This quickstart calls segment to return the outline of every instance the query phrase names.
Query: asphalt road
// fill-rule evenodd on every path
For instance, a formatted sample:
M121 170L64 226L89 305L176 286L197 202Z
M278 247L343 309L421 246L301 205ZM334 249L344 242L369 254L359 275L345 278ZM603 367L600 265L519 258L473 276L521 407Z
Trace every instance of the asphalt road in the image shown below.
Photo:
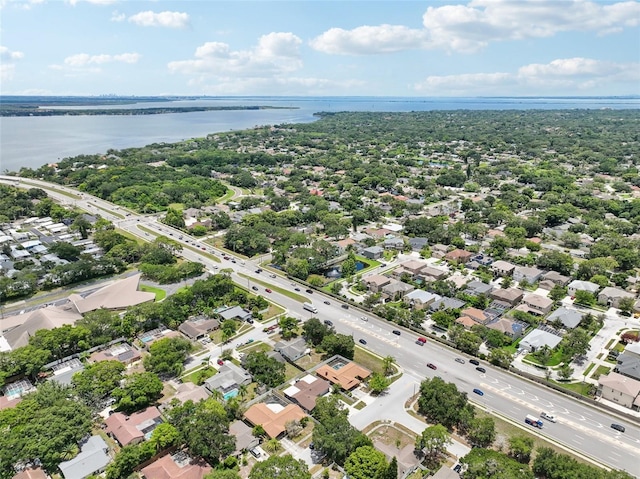
M423 347L416 344L417 335L403 330L400 336L393 334L392 330L401 328L368 315L368 322L360 319L363 314L352 308L344 310L339 302L320 293L306 294L303 287L300 294L310 297L318 310L317 316L321 321L330 320L338 332L352 335L356 341L364 338L368 349L382 356L392 355L399 366L419 377L440 376L445 380L456 384L460 390L467 392L471 400L498 415L522 424L526 414L539 415L543 410L559 417L555 424L545 420L543 429L529 428L531 432L561 444L589 458L613 468L625 470L640 478L640 426L547 388L486 364L482 364L487 373L478 372L462 354L429 340ZM79 198L72 198L58 191L79 194L75 190L32 179L25 180L26 185L12 177L0 176L0 181L26 187L36 184L46 189L51 196L67 204L72 204L93 213L97 213L114 222L116 226L150 241L154 235L139 229L141 225L159 234L172 235L173 239L181 241L198 241L177 230L158 223L155 217L136 215L103 200L84 194ZM182 254L186 259L203 262L209 270L215 266L229 268L288 290L295 289L290 280L281 277L271 278L267 272L255 273L258 265L246 260L245 264L222 260L222 264L211 260L194 250L184 249ZM305 320L313 314L304 310L301 303L275 291L266 294L264 286L258 286L262 295L288 309L291 314ZM611 429L612 422L626 426L625 434ZM233 279L243 286L248 280L232 273ZM207 252L215 251L218 258L222 255L211 246L206 246ZM473 393L474 387L484 391L483 397ZM437 365L435 371L425 367L428 362ZM464 365L455 361L456 357L465 358Z

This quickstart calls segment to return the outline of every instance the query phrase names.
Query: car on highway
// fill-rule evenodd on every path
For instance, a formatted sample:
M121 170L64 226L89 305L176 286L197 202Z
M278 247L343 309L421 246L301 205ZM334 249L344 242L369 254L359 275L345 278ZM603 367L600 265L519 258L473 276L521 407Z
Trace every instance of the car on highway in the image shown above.
M238 262L234 259L231 259L231 262L235 264L236 263Z
M265 288L265 291L268 293L272 293L272 290L269 288Z
M349 309L349 306L347 304L343 304L340 306L344 309Z
M427 363L427 367L433 370L437 370L437 367L432 363Z
M202 247L200 248L204 251L206 251L206 247Z
M276 275L274 274L270 274L271 279L272 278L276 278Z
M305 289L306 293L311 294L313 294L313 290L311 289L306 289L306 291Z
M416 341L416 345L417 344L421 346L425 346L423 345L426 344L427 340L425 337L418 337Z
M360 340L359 338L359 342L364 345L368 344L367 343L367 341L366 340L361 338Z
M326 300L325 299L324 304L329 305L330 305L330 302Z
M482 367L476 367L476 370L482 373L486 373L486 369Z
M263 270L260 268L259 268L255 270L255 273L259 273L258 274L262 272Z
M625 427L619 424L613 423L612 423L610 427L613 429L623 433L626 431Z
M252 290L257 291L260 289L256 286L252 286Z
M300 288L297 287L293 289L296 291L300 291Z
M478 365L480 364L478 360L474 359L472 359L468 361L471 363L469 364Z
M557 422L557 417L554 415L550 413L546 412L542 412L540 415L540 417L554 423Z
M324 324L330 327L334 325L333 324L332 321L328 320L324 320Z
M401 331L397 330L393 330L392 333L399 336L401 335Z
M473 391L474 393L479 395L482 396L484 395L484 392L481 390L477 388L474 388Z
M368 317L364 316L362 316L359 318L363 321L368 322Z
M455 361L461 364L464 364L465 362L465 360L461 358L455 358Z

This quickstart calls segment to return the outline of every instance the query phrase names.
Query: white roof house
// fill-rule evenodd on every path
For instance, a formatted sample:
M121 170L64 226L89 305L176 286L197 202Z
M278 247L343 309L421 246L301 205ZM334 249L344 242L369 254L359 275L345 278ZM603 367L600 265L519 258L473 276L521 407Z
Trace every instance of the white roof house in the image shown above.
M561 341L562 337L540 329L534 329L519 342L519 347L534 352L545 345L552 349L556 347Z

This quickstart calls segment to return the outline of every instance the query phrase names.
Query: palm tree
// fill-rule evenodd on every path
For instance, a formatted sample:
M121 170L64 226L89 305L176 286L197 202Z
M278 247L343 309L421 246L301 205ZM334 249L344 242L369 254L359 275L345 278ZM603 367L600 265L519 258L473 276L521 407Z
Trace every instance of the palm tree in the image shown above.
M248 388L246 384L241 384L238 388L238 394L241 399L244 399L248 392Z
M282 447L279 441L275 438L271 438L263 446L265 450L271 454L278 452Z
M392 365L395 360L395 358L389 355L383 359L383 367L384 375L386 376L391 374L394 370L392 366Z

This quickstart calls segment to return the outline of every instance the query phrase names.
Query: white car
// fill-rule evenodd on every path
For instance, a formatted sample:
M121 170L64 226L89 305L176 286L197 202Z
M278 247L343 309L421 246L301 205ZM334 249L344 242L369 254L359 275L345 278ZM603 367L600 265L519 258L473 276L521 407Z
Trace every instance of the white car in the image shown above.
M361 320L366 322L368 321L368 317L364 316L361 316L360 320L361 318Z
M541 418L549 421L555 423L557 420L556 416L550 413L544 412L543 411L540 415Z

